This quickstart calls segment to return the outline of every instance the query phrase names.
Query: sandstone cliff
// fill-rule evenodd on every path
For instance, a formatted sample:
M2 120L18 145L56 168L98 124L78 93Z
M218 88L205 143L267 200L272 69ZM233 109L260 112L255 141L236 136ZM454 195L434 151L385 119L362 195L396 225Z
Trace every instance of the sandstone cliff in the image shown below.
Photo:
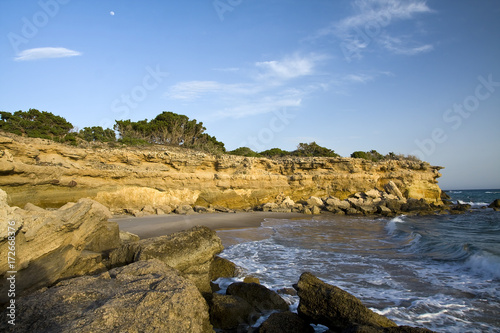
M424 199L430 203L441 204L441 191L437 183L440 167L432 166L425 162L401 161L392 160L374 163L366 160L347 158L292 158L280 159L250 158L226 155L216 156L175 147L155 146L140 148L129 147L125 148L77 148L41 139L30 139L3 133L0 136L0 188L8 193L10 205L24 206L28 202L44 207L57 207L84 197L92 198L113 210L127 208L140 209L146 205L162 209L167 206L171 209L181 205L222 206L234 209L252 208L267 202L274 202L276 198L288 196L295 201L307 199L311 196L325 197L329 195L344 199L355 193L375 189L383 190L386 184L393 181L406 198Z

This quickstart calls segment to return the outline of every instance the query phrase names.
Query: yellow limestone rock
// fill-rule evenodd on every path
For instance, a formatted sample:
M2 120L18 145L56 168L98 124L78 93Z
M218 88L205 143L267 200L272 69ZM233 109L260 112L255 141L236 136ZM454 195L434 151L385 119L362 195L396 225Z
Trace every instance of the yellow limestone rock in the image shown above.
M142 149L135 147L111 148L106 147L80 148L67 146L47 140L26 138L5 134L0 140L0 171L0 187L9 194L9 204L22 207L29 202L42 207L59 207L70 201L88 197L100 202L112 210L125 209L141 209L148 204L155 209L164 206L177 207L181 205L221 206L233 209L252 208L275 200L278 196L288 197L295 202L308 199L312 196L321 198L331 196L342 200L353 194L374 189L384 191L387 184L394 183L404 198L424 198L427 202L441 204L441 191L436 180L440 175L440 167L432 166L425 162L401 160L374 162L361 159L320 157L293 157L281 159L253 158L227 155L217 156L177 147L153 146Z

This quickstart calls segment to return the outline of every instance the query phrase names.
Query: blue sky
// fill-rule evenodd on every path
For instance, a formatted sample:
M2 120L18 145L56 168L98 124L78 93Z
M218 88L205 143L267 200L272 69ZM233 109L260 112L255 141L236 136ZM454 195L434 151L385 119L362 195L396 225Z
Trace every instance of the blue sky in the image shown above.
M35 108L63 116L76 127L96 126L112 127L115 119L150 120L163 111L173 111L204 122L208 133L225 143L228 151L244 145L258 151L276 147L293 151L300 142L316 142L348 157L353 151L374 149L384 154L391 152L416 155L432 164L446 167L439 182L443 189L472 188L500 188L500 8L500 1L404 0L290 0L118 1L48 0L32 1L0 0L0 110L11 112Z

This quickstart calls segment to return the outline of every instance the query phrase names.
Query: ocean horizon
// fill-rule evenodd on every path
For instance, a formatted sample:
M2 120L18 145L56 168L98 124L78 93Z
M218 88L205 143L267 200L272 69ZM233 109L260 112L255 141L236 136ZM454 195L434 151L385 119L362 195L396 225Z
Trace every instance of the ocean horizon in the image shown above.
M229 259L245 270L245 274L258 277L263 285L275 290L292 286L306 270L324 281L348 291L373 310L393 320L399 325L418 326L441 332L500 332L500 239L500 213L485 207L500 196L500 189L482 190L452 190L446 191L453 202L471 204L471 211L461 215L399 216L390 218L375 216L342 216L326 214L294 219L265 219L258 228L223 230L217 232L226 248L221 255ZM299 301L297 297L287 296L292 310L296 310ZM315 328L318 333L326 331L325 327L319 325ZM220 280L222 286L235 280Z

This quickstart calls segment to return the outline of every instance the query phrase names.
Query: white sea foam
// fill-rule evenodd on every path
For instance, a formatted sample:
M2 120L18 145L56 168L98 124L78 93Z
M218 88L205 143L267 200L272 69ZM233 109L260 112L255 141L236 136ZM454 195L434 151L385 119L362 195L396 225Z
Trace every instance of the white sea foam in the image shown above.
M480 202L473 202L471 201L467 202L460 200L459 200L456 202L463 205L466 204L471 205L473 207L477 207L488 206L489 204L490 203Z
M405 221L404 219L405 215L403 215L395 217L388 222L385 227L389 235L393 235L397 229L397 227L396 223L404 223Z
M482 332L483 330L479 328L475 329L470 329L471 322L465 319L470 312L477 311L471 305L456 299L451 296L442 294L436 294L428 297L419 297L412 301L410 307L388 307L382 310L372 309L373 311L385 316L391 317L398 325L421 326L426 327L437 331L458 333L465 332Z
M350 292L368 306L388 316L399 324L417 325L443 332L492 332L500 327L500 322L494 318L500 309L500 288L498 282L500 275L500 259L487 252L478 252L465 259L443 259L441 255L445 252L440 241L454 245L446 240L453 237L441 231L449 225L448 219L434 220L430 223L443 223L443 227L426 227L427 221L403 216L399 216L389 220L339 219L313 221L267 220L261 228L255 229L255 234L266 233L265 239L249 236L247 242L227 247L222 254L260 279L263 284L274 290L296 284L303 271L310 271L324 281ZM298 305L296 298L292 310Z
M500 258L484 251L477 254L470 256L465 263L465 267L469 268L473 271L486 277L497 279L500 279Z

